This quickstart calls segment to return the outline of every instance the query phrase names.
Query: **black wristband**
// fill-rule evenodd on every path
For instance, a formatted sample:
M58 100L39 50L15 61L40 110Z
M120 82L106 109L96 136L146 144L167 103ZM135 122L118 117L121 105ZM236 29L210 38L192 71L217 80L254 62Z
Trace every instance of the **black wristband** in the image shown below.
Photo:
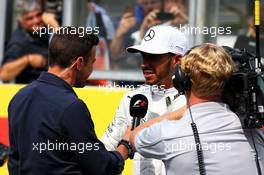
M118 146L120 145L124 145L128 150L128 158L133 159L134 155L134 152L130 143L126 140L122 139L123 140L119 141Z

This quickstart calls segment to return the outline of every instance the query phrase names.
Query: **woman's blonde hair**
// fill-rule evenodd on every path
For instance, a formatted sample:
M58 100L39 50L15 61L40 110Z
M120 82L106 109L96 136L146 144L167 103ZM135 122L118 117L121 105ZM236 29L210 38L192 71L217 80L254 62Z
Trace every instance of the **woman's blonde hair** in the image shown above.
M225 83L233 72L233 62L231 58L227 52L221 47L208 43L206 43L194 48L186 55L182 58L181 65L182 70L190 77L192 84L192 90L197 96L204 97L210 97L218 95L221 95L224 87Z

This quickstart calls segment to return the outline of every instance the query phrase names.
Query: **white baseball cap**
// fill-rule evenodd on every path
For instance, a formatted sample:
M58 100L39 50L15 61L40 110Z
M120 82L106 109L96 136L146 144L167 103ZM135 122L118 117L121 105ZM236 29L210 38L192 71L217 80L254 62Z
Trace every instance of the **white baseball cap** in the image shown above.
M171 53L175 54L184 55L186 51L187 47L187 40L184 34L181 32L175 27L170 26L158 25L160 26L155 26L149 29L146 33L140 45L135 45L127 48L127 51L131 53L142 52L153 54L162 54Z

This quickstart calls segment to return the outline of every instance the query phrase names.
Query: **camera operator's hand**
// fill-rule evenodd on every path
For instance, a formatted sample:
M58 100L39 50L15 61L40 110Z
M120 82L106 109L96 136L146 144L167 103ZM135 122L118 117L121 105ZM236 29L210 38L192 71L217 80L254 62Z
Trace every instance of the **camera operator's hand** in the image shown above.
M26 56L28 60L29 65L30 65L34 68L42 68L46 66L47 64L47 59L42 56L43 55L37 54L28 54L30 55L26 55Z
M136 19L132 12L128 12L124 13L124 14L121 19L120 24L117 30L116 35L117 36L121 36L125 35L128 31L130 29L135 26L136 22Z
M188 20L188 18L186 14L183 9L185 8L180 9L182 8L179 7L177 6L173 6L169 9L169 13L172 13L174 15L174 19L169 21L170 25L174 26L178 26L177 27L181 24L182 25L186 24Z
M158 10L154 10L150 12L149 12L147 16L144 19L142 24L140 28L140 37L143 38L148 29L152 27L153 26L157 25L161 23L161 21L157 19L157 13L160 11Z
M42 19L45 25L48 26L48 25L53 28L55 29L60 26L59 25L59 24L57 20L56 19L56 15L53 13L44 12L42 15Z
M132 133L132 129L131 131L132 127L130 126L129 126L125 133L123 137L124 140L129 140L130 137Z

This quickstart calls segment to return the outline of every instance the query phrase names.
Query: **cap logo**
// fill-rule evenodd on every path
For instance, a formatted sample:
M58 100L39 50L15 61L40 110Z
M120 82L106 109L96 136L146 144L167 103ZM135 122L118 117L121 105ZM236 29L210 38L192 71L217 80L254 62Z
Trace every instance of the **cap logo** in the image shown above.
M145 35L144 39L145 41L149 41L154 38L155 35L155 31L152 29L150 29L148 33Z

